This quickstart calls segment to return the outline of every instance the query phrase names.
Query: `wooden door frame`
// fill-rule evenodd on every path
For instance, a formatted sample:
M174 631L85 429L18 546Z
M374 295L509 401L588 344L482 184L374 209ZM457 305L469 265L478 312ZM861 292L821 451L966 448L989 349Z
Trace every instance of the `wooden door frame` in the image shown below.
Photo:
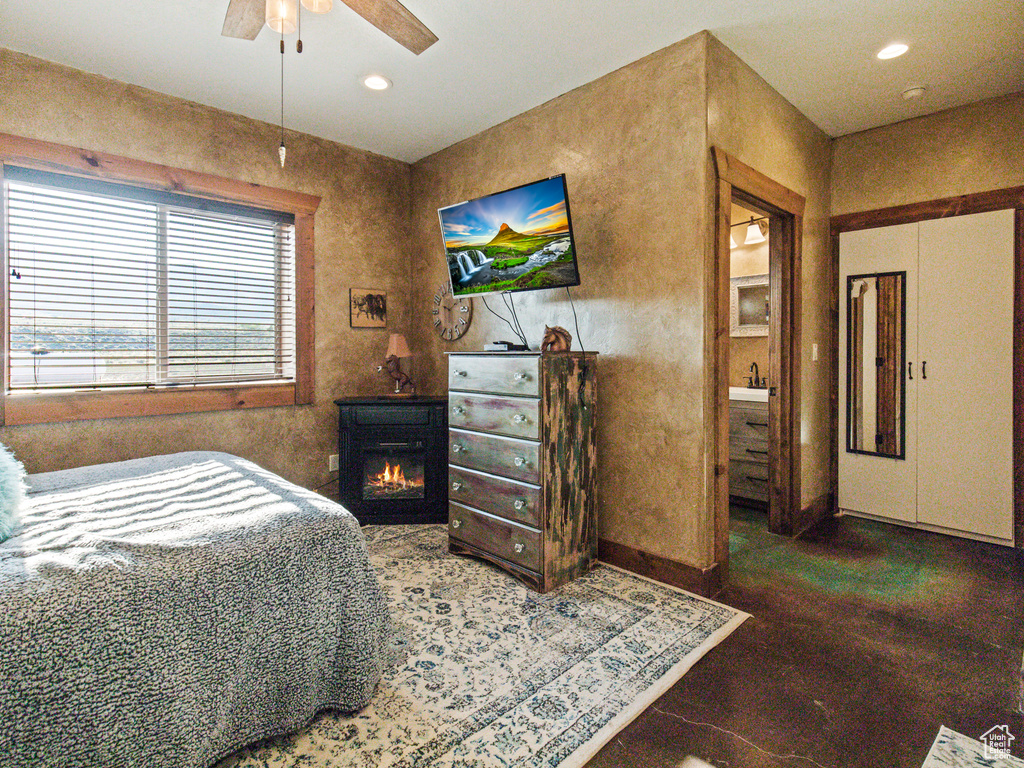
M839 336L838 318L839 286L839 235L844 232L919 222L933 219L1011 209L1015 211L1014 242L1013 372L1013 506L1014 548L1024 551L1024 186L1022 186L833 216L830 221L831 249L830 329L832 349L838 350ZM830 495L832 512L838 512L839 398L839 358L834 354L831 367L830 450Z
M804 197L748 166L717 147L712 147L717 182L715 211L714 316L714 407L712 432L714 445L714 556L724 584L728 576L729 538L729 430L730 250L730 217L734 198L765 210L769 217L770 300L769 332L770 356L769 380L777 389L777 396L769 397L770 453L775 460L770 463L770 531L784 535L797 535L814 522L801 508L800 404L801 294L801 273Z

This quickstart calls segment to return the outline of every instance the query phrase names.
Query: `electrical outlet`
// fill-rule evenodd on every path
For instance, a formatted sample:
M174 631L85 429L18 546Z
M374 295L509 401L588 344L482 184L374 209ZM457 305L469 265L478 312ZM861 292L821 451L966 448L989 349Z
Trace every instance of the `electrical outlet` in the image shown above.
M332 454L329 458L329 471L339 471L339 454Z
M812 361L818 361L818 344L813 342L812 347Z

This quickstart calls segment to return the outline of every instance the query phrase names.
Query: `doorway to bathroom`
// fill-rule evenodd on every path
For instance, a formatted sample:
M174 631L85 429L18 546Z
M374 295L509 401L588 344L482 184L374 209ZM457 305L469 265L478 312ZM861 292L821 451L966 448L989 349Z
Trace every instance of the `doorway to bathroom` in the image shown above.
M730 475L730 428L736 420L740 429L767 431L767 448L743 444L742 455L757 456L747 451L767 450L767 523L770 533L796 537L818 520L819 511L812 505L805 509L801 505L800 413L801 294L801 254L805 198L714 146L712 151L716 174L713 305L714 409L707 437L710 452L714 455L714 489L713 542L715 565L721 584L728 582ZM747 244L751 224L761 229L760 217L765 218L768 256L768 374L751 365L755 360L736 359L736 378L744 368L742 389L748 389L746 377L751 376L750 389L767 396L767 420L750 417L730 405L732 298L732 239ZM744 296L747 317L755 325L760 311L758 293L754 289ZM734 203L747 216L747 227L732 227ZM736 311L739 324L740 287L751 287L737 284Z

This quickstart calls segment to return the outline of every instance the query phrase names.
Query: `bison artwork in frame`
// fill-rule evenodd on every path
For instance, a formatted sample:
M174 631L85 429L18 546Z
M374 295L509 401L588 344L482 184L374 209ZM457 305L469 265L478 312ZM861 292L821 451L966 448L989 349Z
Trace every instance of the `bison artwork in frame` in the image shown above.
M350 325L354 328L381 328L386 327L387 315L387 292L379 289L350 288Z

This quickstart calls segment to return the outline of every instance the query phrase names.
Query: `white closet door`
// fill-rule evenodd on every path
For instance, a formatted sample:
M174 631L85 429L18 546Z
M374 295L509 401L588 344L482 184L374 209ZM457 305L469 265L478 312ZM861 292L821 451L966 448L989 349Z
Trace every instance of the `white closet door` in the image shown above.
M917 223L844 233L840 234L839 279L840 314L839 323L839 447L839 505L842 509L900 521L915 522L917 501L916 489L917 439L914 427L917 410L914 381L907 381L905 411L906 451L903 460L847 452L847 364L848 360L847 321L848 305L847 278L851 275L885 272L906 271L906 359L913 362L917 345L917 266L918 234Z
M918 522L1004 539L1012 539L1012 443L1013 249L1014 213L1008 210L922 222L920 228L919 281L919 359L928 369L918 382Z

